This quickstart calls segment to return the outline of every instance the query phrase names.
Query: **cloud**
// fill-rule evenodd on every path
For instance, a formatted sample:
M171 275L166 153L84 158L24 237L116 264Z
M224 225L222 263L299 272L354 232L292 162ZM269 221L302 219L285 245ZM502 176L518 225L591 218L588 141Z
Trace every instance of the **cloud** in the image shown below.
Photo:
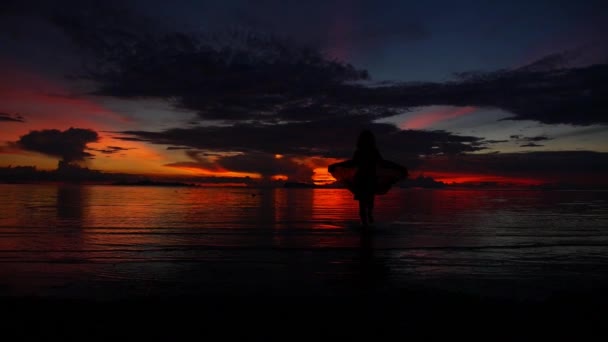
M107 147L103 149L87 148L89 150L99 152L105 154L113 154L129 150L132 150L136 148L127 148L116 146L105 146Z
M168 27L152 21L126 4L113 3L105 4L68 6L60 11L49 11L50 20L87 54L83 75L96 83L94 94L124 98L164 98L177 108L197 113L202 120L222 120L229 123L247 121L274 123L311 120L339 115L355 115L365 111L378 116L386 116L398 109L429 105L444 105L499 108L514 113L508 120L531 120L551 124L563 123L576 125L607 124L606 111L608 64L573 67L573 63L585 50L574 49L552 54L519 68L489 72L467 72L457 74L458 78L450 82L393 84L380 87L369 87L355 82L369 79L368 73L345 62L333 60L324 55L319 45L303 46L297 31L280 31L296 38L284 38L248 29L226 31L222 25L208 26L217 31L197 32L171 32ZM335 11L335 5L329 4L317 20L322 32L335 29L345 34L337 40L348 40L354 35L361 44L391 38L413 40L424 39L429 33L422 24L377 7L357 4L358 11ZM247 23L257 23L271 31L294 24L282 16L272 17L273 10L283 14L278 4L269 4L243 5L238 13L220 11L219 17ZM380 22L367 19L370 11L381 11L386 20ZM297 5L305 13L319 12L313 6ZM314 36L314 32L301 32L305 36ZM358 25L351 25L356 18ZM244 25L252 28L260 25ZM218 23L224 21L213 17Z
M473 154L461 155L456 158L451 158L447 156L438 156L425 159L421 168L441 172L479 174L484 174L510 177L533 178L549 181L562 181L573 183L595 182L605 184L606 180L603 175L608 174L608 153L585 151L540 151L538 152L514 153Z
M276 175L288 175L291 180L310 180L312 176L312 170L302 166L290 158L277 158L273 155L262 153L248 153L219 159L218 163L227 169L243 172L259 173L266 178Z
M102 53L102 67L87 76L99 83L97 94L120 97L154 97L168 99L177 107L197 112L201 119L218 119L227 122L224 126L178 127L158 132L144 131L123 131L121 139L212 151L226 151L342 158L350 156L353 147L350 140L355 138L363 127L371 127L376 130L380 141L385 141L387 146L395 146L393 151L410 159L420 154L457 153L483 150L483 138L461 137L443 131L423 132L400 130L393 125L373 123L375 119L395 115L394 101L374 95L374 89L353 85L353 82L367 78L366 72L343 63L327 60L315 50L293 46L288 42L269 36L261 36L244 32L235 32L218 36L187 34L175 34L137 39L126 46L117 46ZM366 92L362 97L369 103L358 103L358 92Z
M315 49L300 47L286 40L249 32L240 31L215 35L172 33L159 36L131 37L120 43L111 43L97 54L100 58L98 67L88 72L88 77L98 83L96 94L126 98L141 97L163 98L171 101L176 107L197 112L202 119L224 120L229 122L248 121L275 123L285 121L303 121L331 116L360 114L386 116L399 109L428 105L445 105L500 108L515 114L507 120L532 120L550 124L562 123L580 125L608 122L604 113L607 107L608 87L605 81L608 77L608 63L576 68L558 68L563 56L549 56L522 68L492 72L460 73L457 80L444 83L410 83L371 87L353 82L368 79L368 73L345 63L328 60Z
M235 153L222 155L218 154L211 154L201 151L187 151L187 155L192 161L177 162L168 164L166 166L181 168L198 169L204 172L219 174L227 174L232 175L239 174L243 177L248 176L262 177L264 179L270 179L274 176L280 176L287 177L292 180L309 181L313 174L313 170L290 157L282 157L278 158L277 155L259 152Z
M24 117L19 114L14 114L4 113L0 112L0 122L25 122L25 121Z
M427 105L446 105L501 108L514 114L507 120L532 120L549 124L563 123L577 125L606 124L608 67L605 63L581 67L574 62L593 47L587 46L547 55L523 67L489 72L467 72L458 74L458 79L444 83L410 83L371 88L354 82L370 78L366 71L327 58L320 50L323 46L301 47L299 36L316 36L301 20L310 21L312 16L320 35L335 29L343 34L335 37L349 47L352 40L365 44L385 39L416 40L427 38L429 33L422 23L400 15L398 11L361 3L350 4L347 11L340 3L283 5L272 2L260 4L212 7L219 11L217 17L211 18L213 33L191 33L170 32L169 27L138 12L132 3L79 1L71 0L48 4L42 1L28 2L13 2L3 8L8 13L37 12L46 17L78 47L87 52L84 74L97 83L96 94L126 98L164 98L176 107L198 113L201 119L225 120L230 122L251 121L274 123L286 121L303 121L337 115L351 115L365 110L387 116L392 110ZM296 37L290 40L246 29L227 31L222 23L235 19L247 27L258 27ZM299 9L290 14L283 9L294 7ZM382 16L382 21L369 19Z
M300 46L289 40L245 30L216 33L165 33L151 31L143 25L130 25L122 13L116 25L98 18L89 26L85 19L76 15L56 16L54 20L81 48L91 51L84 77L95 82L95 95L125 98L154 98L166 100L176 108L196 113L201 121L222 120L222 126L201 126L191 125L158 131L133 130L120 132L120 139L166 145L168 149L185 149L187 160L167 164L172 166L226 169L267 174L280 170L296 174L303 168L292 157L348 158L352 153L354 141L361 128L371 128L376 132L382 153L411 167L422 163L420 156L450 156L482 151L489 144L497 142L469 136L459 136L443 131L402 130L392 125L375 123L376 119L391 116L413 107L432 105L449 105L467 108L499 108L514 114L507 120L531 120L549 124L568 124L579 125L606 124L608 64L599 64L582 67L570 67L568 61L577 56L571 51L547 56L520 68L487 72L473 72L458 74L456 79L443 83L389 83L377 87L360 82L369 79L368 73L347 63L329 59L316 48ZM537 147L549 137L511 137L525 147ZM382 34L395 29L389 25L377 29ZM281 161L273 158L274 154L286 155ZM205 156L200 153L218 153L218 156ZM415 32L415 28L406 28L404 32ZM233 155L220 155L227 152L239 152ZM425 35L420 30L417 39Z
M193 149L191 147L177 146L169 146L165 149L170 150L189 150Z
M355 118L332 118L308 122L299 122L273 125L249 123L230 126L176 128L158 132L142 131L127 131L121 132L123 138L129 140L133 138L151 143L193 148L185 151L186 161L180 161L167 165L177 167L197 167L204 170L249 172L267 176L278 174L288 175L292 179L309 179L314 168L310 163L302 162L302 159L318 157L338 159L346 159L352 157L357 136L362 128L368 128L375 132L380 150L385 158L399 162L412 168L420 163L419 156L442 155L453 155L484 150L486 143L481 137L459 136L443 131L429 131L401 130L393 125L381 123L369 123L366 117ZM278 160L275 155L283 155Z
M477 108L471 107L458 107L454 108L442 108L425 111L407 119L407 120L400 124L400 127L411 129L423 129L430 127L438 122L451 119L470 114L478 110Z
M585 52L580 49L568 49L568 50L552 53L519 68L517 70L521 71L534 72L543 72L562 69L567 69L574 65L577 59Z
M510 139L516 142L521 144L520 147L540 147L545 146L537 143L543 141L551 140L553 139L546 136L540 136L526 137L522 135L512 135L511 134Z
M370 123L365 116L358 118L332 118L314 121L270 125L252 123L229 126L219 126L176 128L158 132L142 131L127 131L119 132L124 135L114 138L130 140L134 139L160 144L189 147L202 150L215 151L262 152L272 155L276 154L302 156L321 156L339 158L349 157L352 153L356 138L362 128L369 128L376 133L379 145L384 147L391 153L407 156L425 154L454 154L484 150L484 139L467 136L459 136L443 131L427 131L401 130L391 124L377 123Z
M605 81L608 77L608 63L578 68L546 70L531 70L524 68L484 73L474 73L461 75L461 79L444 83L405 83L373 88L355 86L336 88L337 93L332 95L339 101L349 102L353 105L370 105L403 107L435 105L471 106L503 109L515 115L502 120L531 120L549 124L568 124L577 125L608 124L608 119L604 114L608 106L608 85Z
M89 129L73 128L63 131L54 129L30 131L28 134L21 136L16 145L22 149L30 151L37 152L51 156L60 157L63 161L68 162L80 161L88 157L92 157L93 155L85 151L87 144L98 141L98 133Z
M85 72L87 77L97 82L99 86L94 94L126 98L163 98L171 101L175 107L197 112L202 119L234 121L246 120L273 121L302 116L301 120L307 119L307 115L319 108L323 109L322 113L330 111L332 104L322 98L329 89L351 81L366 79L368 74L347 64L328 60L318 51L310 48L297 46L288 41L272 36L240 31L218 34L200 34L174 33L161 35L127 36L120 40L112 36L99 38L103 43L89 48L96 49L96 64Z

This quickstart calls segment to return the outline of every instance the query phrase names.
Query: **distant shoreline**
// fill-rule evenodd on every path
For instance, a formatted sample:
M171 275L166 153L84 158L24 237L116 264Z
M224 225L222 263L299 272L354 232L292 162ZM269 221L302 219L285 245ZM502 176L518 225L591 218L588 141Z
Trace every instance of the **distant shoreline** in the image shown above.
M247 178L200 178L194 177L183 179L176 177L169 177L120 173L109 173L76 166L64 165L55 170L39 170L34 166L0 167L0 184L67 184L145 186L188 187L238 187L261 188L298 188L321 189L342 189L347 188L338 182L320 185L310 182L299 181L269 182L260 182ZM483 182L479 183L447 183L422 175L415 178L409 178L393 185L393 188L424 189L484 189L517 190L521 189L528 190L608 190L608 184L583 184L551 183L519 185L515 183Z
M173 182L152 181L150 180L142 180L140 181L133 181L131 182L119 181L107 184L109 185L122 186L151 186L172 187L199 187L201 186L193 183Z
M0 180L0 185L62 185L85 186L93 186L97 185L106 186L136 186L159 187L200 188L238 188L261 189L338 189L348 190L346 187L334 184L330 185L318 185L305 183L285 184L270 184L227 185L223 183L212 184L208 183L203 184L179 182L161 181L125 181L105 182L51 181L4 181ZM406 186L395 185L389 192L396 189L409 190L422 190L445 191L459 190L486 191L608 191L608 186L553 186L549 185L543 186L498 186L452 185L451 184L443 187Z

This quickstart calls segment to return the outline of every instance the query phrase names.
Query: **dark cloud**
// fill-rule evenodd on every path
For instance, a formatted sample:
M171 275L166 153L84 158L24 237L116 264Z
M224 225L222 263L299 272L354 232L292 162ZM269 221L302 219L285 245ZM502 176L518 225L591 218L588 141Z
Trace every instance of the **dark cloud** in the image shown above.
M286 32L291 38L281 38L260 32L280 32L281 24L273 23L271 12L284 6L279 3L240 5L235 8L248 8L237 16L240 22L253 23L244 27L266 27L270 30L253 31L246 29L228 31L221 25L210 25L214 33L170 32L167 27L153 23L124 3L112 2L108 4L89 6L76 5L52 12L49 19L69 36L76 45L89 52L83 76L98 84L94 94L126 98L159 98L168 100L177 108L198 113L201 119L274 123L289 121L307 121L339 115L369 114L369 120L394 113L394 109L428 105L447 105L501 108L514 114L509 120L532 120L550 124L562 123L579 125L604 124L608 122L604 113L608 105L608 64L600 64L575 68L571 62L584 51L573 49L549 55L520 68L490 72L470 72L457 74L458 79L444 83L413 83L371 87L352 83L370 78L367 72L356 68L345 62L332 60L322 53L318 45L302 46L296 32ZM325 18L318 18L318 26L339 24L343 14L351 19L357 18L358 25L349 28L348 35L354 35L360 43L385 39L422 39L429 34L423 25L403 18L377 6L354 6L363 13L337 13L330 3L322 12L332 14ZM366 19L371 11L383 12L384 21ZM315 7L301 5L304 12ZM282 12L277 21L281 23L285 16ZM304 36L315 36L308 31ZM292 9L294 4L284 5Z
M127 148L116 146L106 146L106 148L102 149L86 148L89 150L99 152L105 154L113 154L129 150L136 149L134 148Z
M178 162L168 163L163 166L181 168L191 168L204 170L208 171L217 172L224 171L217 167L214 163L208 162L209 163L203 162L183 161L185 162Z
M112 137L115 138L119 138L121 140L128 141L132 141L141 142L148 141L148 140L140 138L134 137L130 137L122 136L120 137ZM110 133L114 133L116 132L112 132Z
M158 37L135 38L124 43L111 45L96 56L101 56L100 65L87 75L100 84L96 94L121 97L152 97L170 99L176 107L197 112L201 118L234 121L250 120L261 122L302 121L337 115L354 115L364 113L379 116L392 114L392 109L428 105L451 105L501 108L514 114L509 120L533 120L550 124L563 123L579 125L608 122L604 113L608 105L608 64L601 64L578 68L556 68L560 58L551 56L517 69L492 72L459 74L459 80L443 83L413 83L371 87L351 83L368 78L367 73L348 64L328 60L315 49L297 47L287 41L248 32L235 32L223 35L171 34Z
M214 33L171 33L165 21L148 19L133 2L64 0L57 3L40 1L8 2L0 12L16 14L38 12L68 36L75 45L86 51L85 76L97 82L96 94L128 98L143 97L167 99L177 107L199 113L201 118L231 121L257 121L261 122L304 121L336 115L359 113L364 110L372 111L378 115L389 115L391 109L427 105L451 105L501 108L514 114L509 120L532 120L550 124L564 123L577 125L606 124L608 65L604 63L582 67L574 62L593 47L585 46L548 55L520 68L490 72L468 72L458 74L458 79L450 82L398 84L372 88L351 83L368 78L366 71L357 69L346 63L330 60L321 51L322 46L301 47L302 37L325 35L333 29L344 34L334 38L347 45L394 39L405 41L424 39L430 34L422 23L388 7L357 2L348 6L338 2L321 2L313 4L294 4L275 1L251 4L237 2L231 6L200 5L208 12L220 11L203 26ZM232 20L249 28L226 32L226 22ZM280 38L259 32L281 32L290 38Z
M504 143L510 141L508 140L484 140L484 143L487 144L491 144Z
M356 138L362 128L369 128L376 133L378 142L388 153L409 156L440 154L456 154L481 150L485 148L483 139L474 137L454 135L444 131L421 131L409 130L403 131L390 124L370 123L365 116L358 118L336 118L300 123L291 123L271 125L265 124L236 124L232 126L223 126L183 128L175 128L160 132L138 131L121 131L129 141L133 138L157 144L184 146L202 150L217 151L260 152L270 154L335 157L340 158L349 157L352 153Z
M136 131L128 131L122 132L127 139L136 138L150 143L189 147L193 149L185 151L188 161L168 164L175 167L197 167L202 169L219 171L225 169L233 171L252 172L267 176L277 174L287 174L292 179L305 179L312 174L311 165L304 165L294 161L299 157L320 157L344 159L352 157L357 136L362 128L368 128L375 132L380 150L385 158L413 167L419 164L421 155L453 155L483 150L485 146L484 140L476 137L454 135L444 131L421 131L409 130L403 131L390 124L369 123L366 117L357 118L335 118L315 121L272 125L262 124L237 124L232 126L212 127L175 128L160 132ZM284 155L281 159L274 158L276 154Z
M184 153L193 161L182 162L178 162L166 164L166 166L177 167L185 167L198 168L206 170L220 172L218 171L223 171L221 167L211 159L208 157L214 157L208 153L203 151L193 150L188 150Z
M189 150L193 149L191 147L179 146L169 146L165 149L170 150Z
M4 113L0 112L0 122L25 122L25 121L24 117L19 114L14 114Z
M533 137L526 137L525 139L528 141L536 142L539 141L543 141L550 140L552 139L546 136L535 136Z
M88 143L94 142L98 141L98 133L89 129L73 128L63 131L52 129L48 130L32 131L25 135L21 136L16 145L25 150L42 153L50 156L59 157L66 162L80 161L93 155L85 151Z
M284 119L282 113L291 118L301 112L305 115L323 106L321 113L331 110L331 104L323 98L332 88L351 81L367 79L367 73L344 63L327 60L319 51L309 48L296 46L286 40L244 31L234 31L222 34L195 34L175 33L162 35L128 36L123 39L101 38L103 45L90 47L96 49L96 64L87 71L87 76L100 84L95 94L127 98L145 97L169 99L176 107L196 112L204 119L272 121Z
M540 136L526 137L522 135L512 135L511 134L510 139L518 143L521 143L520 147L540 147L545 146L537 143L543 141L551 140L553 139L546 136Z
M554 70L567 69L571 67L574 63L584 52L579 49L571 49L563 51L557 52L545 56L529 64L517 69L518 71L535 72L549 72Z
M190 150L185 153L192 161L177 162L164 165L167 166L181 168L196 168L207 171L216 172L230 171L234 172L251 173L256 173L267 179L276 175L284 175L294 180L310 180L313 171L309 168L298 163L291 158L280 156L278 159L275 154L271 154L259 152L239 153L231 153L225 154Z
M266 178L275 175L288 175L291 180L300 180L309 181L312 176L312 170L302 165L295 162L290 158L285 157L278 159L274 155L263 153L249 153L239 155L231 156L219 159L218 164L227 169L242 172L258 173Z
M443 105L469 106L499 108L515 114L505 120L532 120L548 124L568 124L579 125L604 124L608 123L608 117L604 114L608 106L608 63L578 68L546 70L530 70L525 68L484 73L473 73L462 76L460 80L443 83L412 83L372 88L356 86L337 88L337 93L333 95L341 101L360 105L409 106Z
M541 152L510 153L476 154L461 155L457 158L452 158L441 156L425 159L423 167L434 171L457 172L472 174L486 174L512 177L533 178L564 181L571 183L592 182L607 183L603 175L608 174L608 153L585 151L543 151ZM579 179L574 177L589 177L589 174L599 175L599 179Z

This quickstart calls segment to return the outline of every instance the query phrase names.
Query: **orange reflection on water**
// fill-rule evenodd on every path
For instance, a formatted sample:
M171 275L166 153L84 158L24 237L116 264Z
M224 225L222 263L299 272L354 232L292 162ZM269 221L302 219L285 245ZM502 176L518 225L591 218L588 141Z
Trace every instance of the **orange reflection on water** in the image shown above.
M358 202L354 200L353 196L347 189L313 189L312 204L313 208L311 218L315 228L336 228L336 222L342 222L346 220L356 220L358 213Z

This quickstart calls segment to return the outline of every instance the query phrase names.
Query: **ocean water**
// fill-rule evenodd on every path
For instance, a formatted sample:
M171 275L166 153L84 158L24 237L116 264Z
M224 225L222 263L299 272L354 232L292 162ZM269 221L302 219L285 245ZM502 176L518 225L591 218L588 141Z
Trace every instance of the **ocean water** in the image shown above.
M363 233L358 221L357 203L346 189L178 188L174 187L43 185L0 185L0 296L30 296L112 298L135 295L154 296L231 294L312 294L335 295L365 292L393 293L414 288L438 289L488 296L539 298L560 291L584 291L604 288L608 283L608 191L457 190L393 189L387 194L376 198L376 223L369 234Z

